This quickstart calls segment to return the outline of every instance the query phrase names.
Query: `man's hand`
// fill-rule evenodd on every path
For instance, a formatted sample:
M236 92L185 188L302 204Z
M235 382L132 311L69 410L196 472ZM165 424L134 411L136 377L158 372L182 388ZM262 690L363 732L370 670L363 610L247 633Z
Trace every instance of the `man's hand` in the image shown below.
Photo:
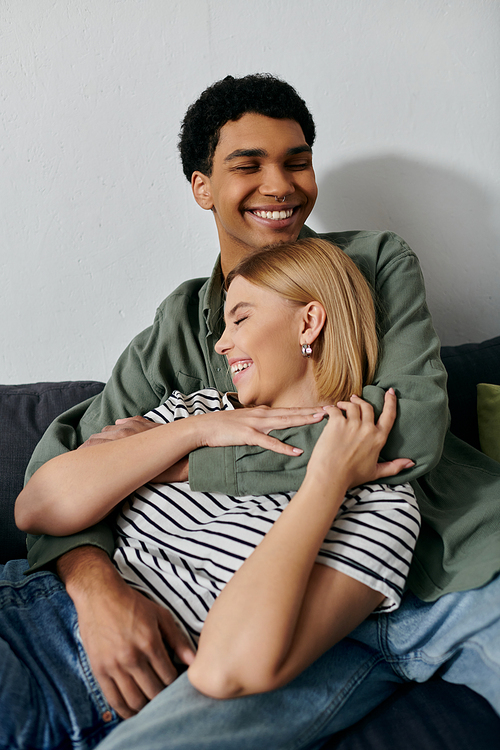
M116 420L115 425L109 425L104 427L101 432L91 435L79 448L97 445L108 441L121 439L160 426L160 424L151 421L141 416L135 416Z
M156 423L144 418L140 416L124 418L116 420L115 425L105 426L100 433L92 434L79 448L98 445L106 442L120 439L161 426L161 423ZM150 481L157 482L168 483L188 481L189 457L185 456L159 476Z
M165 640L184 663L191 664L195 654L169 612L127 585L119 575L106 553L96 547L80 547L66 554L58 562L58 572L64 582L77 610L81 637L93 671L109 704L125 719L134 715L176 678L177 672L170 660L165 645Z
M189 475L189 456L185 456L166 470L152 480L152 482L165 483L169 483L184 482L188 481Z

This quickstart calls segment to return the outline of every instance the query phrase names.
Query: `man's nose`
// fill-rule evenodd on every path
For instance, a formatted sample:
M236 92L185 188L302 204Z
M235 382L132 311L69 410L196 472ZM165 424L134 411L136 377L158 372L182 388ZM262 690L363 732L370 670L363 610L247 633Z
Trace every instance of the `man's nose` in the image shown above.
M280 167L270 167L264 171L264 178L259 191L264 195L275 196L279 198L290 195L295 190L290 174L284 169Z

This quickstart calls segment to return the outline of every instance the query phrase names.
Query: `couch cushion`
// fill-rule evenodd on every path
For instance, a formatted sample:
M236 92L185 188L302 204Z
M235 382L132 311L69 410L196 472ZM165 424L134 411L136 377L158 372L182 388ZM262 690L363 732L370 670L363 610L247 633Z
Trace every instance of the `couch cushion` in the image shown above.
M14 523L13 510L15 500L22 488L26 466L35 446L48 426L57 415L74 405L100 392L103 387L103 383L84 381L78 382L40 383L25 385L0 385L0 519L0 564L12 558L26 557L25 534L17 529Z
M476 387L478 383L488 383L500 385L500 336L480 343L464 344L454 347L448 346L441 349L442 360L448 372L448 391L451 416L451 430L453 434L469 443L479 450L480 448L477 418L477 398Z
M423 684L411 683L399 689L389 698L364 719L336 735L323 746L322 750L470 750L491 750L497 746L500 733L500 719L485 699L465 686L452 684L437 678Z
M484 453L498 462L500 462L500 385L481 383L477 384L477 405L479 437L481 448Z

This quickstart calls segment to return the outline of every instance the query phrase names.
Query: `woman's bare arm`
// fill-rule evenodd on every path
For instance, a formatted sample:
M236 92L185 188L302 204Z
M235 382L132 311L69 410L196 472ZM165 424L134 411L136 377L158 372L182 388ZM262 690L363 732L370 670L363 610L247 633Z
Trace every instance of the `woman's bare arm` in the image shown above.
M382 602L383 595L339 572L315 563L318 551L349 488L371 480L398 473L409 463L407 459L399 459L388 464L377 464L378 455L386 440L396 414L396 400L393 393L387 393L384 410L377 424L373 420L373 410L368 404L353 396L352 403L342 405L346 418L339 409L329 408L329 422L315 448L302 486L263 540L222 591L210 611L202 631L197 655L188 672L191 683L202 692L216 698L226 698L275 689L288 682L365 619Z
M217 412L185 418L118 440L111 440L60 455L47 462L33 475L16 501L15 516L18 527L33 534L48 533L55 536L72 534L98 522L111 512L115 506L140 486L161 476L167 470L192 451L203 446L242 445L259 445L265 448L290 455L297 455L298 450L267 434L274 429L321 421L325 413L313 408L271 409L257 408Z

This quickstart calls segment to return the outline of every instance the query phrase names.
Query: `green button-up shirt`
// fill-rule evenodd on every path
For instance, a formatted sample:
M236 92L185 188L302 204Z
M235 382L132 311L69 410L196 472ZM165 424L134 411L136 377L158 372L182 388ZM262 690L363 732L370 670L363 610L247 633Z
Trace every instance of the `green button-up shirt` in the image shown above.
M478 587L488 581L500 568L500 515L496 509L500 496L500 466L446 432L449 424L446 391L446 373L439 356L439 345L425 300L425 289L417 257L399 237L389 232L356 231L318 235L341 247L357 264L375 291L381 355L373 384L365 387L362 395L380 414L386 389L393 386L398 397L398 417L384 449L384 458L409 457L417 465L387 482L413 481L424 522L408 583L422 599L432 600L450 591ZM78 445L118 418L145 413L166 399L175 388L186 394L211 385L222 392L234 390L225 358L215 353L214 346L223 329L223 295L221 267L218 261L210 279L193 279L182 284L159 306L152 326L138 335L121 355L102 393L64 413L50 426L36 449L27 470L27 479L47 460ZM288 457L251 446L204 448L191 453L189 461L189 478L192 489L224 492L233 495L259 494L299 489L311 450L324 426L319 424L275 432L280 438L305 449L301 457ZM28 540L28 557L32 571L46 567L65 552L82 545L95 545L111 553L114 547L113 528L107 521L69 537L31 536ZM300 236L319 236L305 226Z

